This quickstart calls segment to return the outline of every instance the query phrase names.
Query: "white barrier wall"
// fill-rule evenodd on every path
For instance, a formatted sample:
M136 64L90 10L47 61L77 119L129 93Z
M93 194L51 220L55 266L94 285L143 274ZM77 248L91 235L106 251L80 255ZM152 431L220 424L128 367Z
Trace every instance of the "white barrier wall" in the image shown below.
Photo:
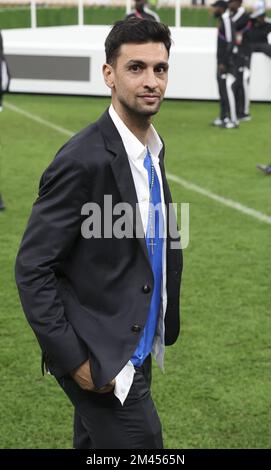
M3 31L5 49L12 75L10 90L16 92L71 94L108 96L110 92L104 84L101 70L105 59L104 50L104 40L110 30L110 26L67 26L67 27L8 30ZM216 37L217 33L215 28L190 28L171 28L174 44L171 52L169 82L166 96L170 98L209 99L217 99L218 95L215 75L216 69ZM271 101L271 59L260 53L253 54L251 85L251 100L266 101Z

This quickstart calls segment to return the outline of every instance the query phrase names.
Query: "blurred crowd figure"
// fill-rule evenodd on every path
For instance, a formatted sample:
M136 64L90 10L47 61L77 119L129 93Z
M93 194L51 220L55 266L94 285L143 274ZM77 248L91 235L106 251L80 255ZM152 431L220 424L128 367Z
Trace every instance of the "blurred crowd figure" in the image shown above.
M5 208L3 200L1 194L0 195L0 211L4 210Z
M250 32L251 41L252 45L252 52L262 52L271 58L271 44L268 43L268 36L271 32L271 20L266 17L265 6L263 2L259 2L258 6L251 15L251 19L253 20L253 27Z
M3 96L4 92L7 92L9 88L10 79L10 75L6 59L5 60L4 51L3 38L0 30L0 112L4 111L3 110Z
M252 28L250 33L251 37L252 47L252 52L262 52L271 58L271 44L268 43L268 35L271 31L271 21L266 18L265 6L259 3L258 8L252 13L251 17L254 21L254 28ZM257 169L258 169L266 175L271 175L271 163L268 165L264 164L260 164L256 165Z
M233 25L235 34L233 48L233 60L236 80L234 85L237 119L240 121L247 121L251 119L249 108L249 88L250 72L251 50L251 45L250 47L251 40L249 36L252 26L250 16L242 5L242 0L229 0L228 7L229 5L229 15Z
M220 116L213 121L213 125L217 127L230 128L237 128L237 122L236 105L234 93L234 85L236 81L235 66L233 58L233 47L235 39L235 35L232 21L229 14L226 14L228 7L228 3L223 0L217 0L212 6L214 12L214 16L218 19L217 59L217 80L220 99Z
M267 165L262 164L258 164L257 167L257 168L265 174L267 175L271 175L271 164Z
M0 113L3 109L2 104L3 96L2 79L2 69L3 53L4 55L3 48L3 40L2 35L0 30Z
M149 5L147 0L135 0L135 3L134 10L126 16L126 18L135 17L151 20L155 21L160 22L160 19L158 14L150 9Z
M2 89L2 66L3 48L3 41L1 31L0 32L0 113L2 110L2 94L3 96ZM4 203L0 192L0 211L1 211L5 208Z
M220 116L212 122L214 126L227 129L235 129L239 127L239 122L251 120L250 110L249 91L250 70L251 56L253 52L262 52L271 58L271 46L268 42L268 36L271 31L271 21L266 18L266 8L263 0L259 0L253 7L253 11L250 15L242 5L242 0L218 0L212 4L213 14L218 20L217 61L217 78L220 101Z

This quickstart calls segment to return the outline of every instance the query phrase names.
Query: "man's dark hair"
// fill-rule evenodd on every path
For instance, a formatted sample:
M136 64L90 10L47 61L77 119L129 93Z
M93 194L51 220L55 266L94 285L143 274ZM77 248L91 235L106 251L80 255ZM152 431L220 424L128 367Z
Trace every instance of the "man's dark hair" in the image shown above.
M172 41L169 27L162 23L150 20L133 17L123 20L117 21L114 25L107 37L105 43L106 62L112 65L118 57L119 51L122 44L135 43L142 44L140 43L156 42L156 43L160 42L164 44L168 53L169 54Z

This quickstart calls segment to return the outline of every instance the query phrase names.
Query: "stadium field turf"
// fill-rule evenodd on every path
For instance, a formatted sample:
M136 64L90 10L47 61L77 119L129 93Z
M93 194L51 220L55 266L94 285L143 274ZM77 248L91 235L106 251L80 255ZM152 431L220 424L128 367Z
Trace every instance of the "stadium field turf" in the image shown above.
M257 162L271 163L270 126L270 104L251 104L253 121L241 124L239 130L221 130L210 127L209 122L217 116L218 104L211 102L166 101L154 123L166 142L166 170L181 180L170 181L174 201L190 203L190 243L184 251L184 270L182 288L182 333L178 343L167 349L164 376L154 364L153 381L153 395L162 421L166 448L270 448L271 442L271 379L270 278L271 178L260 174L255 167ZM72 446L72 407L52 377L41 377L39 348L22 312L14 280L14 262L20 240L36 195L40 176L58 149L68 139L63 130L49 127L46 121L74 133L98 117L110 101L102 98L12 95L5 98L6 107L0 115L1 191L7 209L0 214L0 328L1 342L0 365L1 389L0 412L1 419L0 444L1 448L68 448ZM30 113L27 117L19 113L20 109ZM244 213L244 207L256 210ZM211 199L213 194L225 199ZM40 117L42 122L30 118Z

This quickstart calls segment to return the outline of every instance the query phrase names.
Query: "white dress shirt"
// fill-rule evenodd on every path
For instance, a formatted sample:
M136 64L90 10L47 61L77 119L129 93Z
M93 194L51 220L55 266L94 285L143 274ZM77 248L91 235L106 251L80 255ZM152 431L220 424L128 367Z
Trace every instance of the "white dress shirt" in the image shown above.
M149 193L149 185L148 172L144 165L144 161L148 146L159 181L161 193L162 209L164 221L166 221L166 217L162 179L159 163L159 154L162 148L162 143L157 133L151 124L148 134L146 147L143 145L124 123L115 110L111 103L109 110L110 116L120 135L127 154L136 190L140 213L145 235L147 230L150 194ZM163 259L162 282L161 294L162 298L161 307L156 332L153 343L152 353L157 362L159 367L164 371L164 366L163 361L164 357L165 345L164 336L165 332L164 321L167 303L166 280L166 222L164 224L164 234ZM133 381L135 370L131 361L129 361L116 377L116 383L114 391L115 396L119 399L122 405L126 399Z

